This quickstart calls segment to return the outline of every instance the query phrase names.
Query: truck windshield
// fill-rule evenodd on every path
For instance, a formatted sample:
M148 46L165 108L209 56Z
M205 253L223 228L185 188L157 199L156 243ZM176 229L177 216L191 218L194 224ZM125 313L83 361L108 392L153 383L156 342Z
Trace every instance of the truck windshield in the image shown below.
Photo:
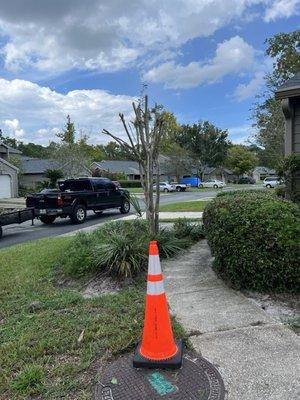
M75 181L76 180L72 181L67 181L59 183L59 189L62 191L77 191L92 190L91 184L89 180L81 180Z

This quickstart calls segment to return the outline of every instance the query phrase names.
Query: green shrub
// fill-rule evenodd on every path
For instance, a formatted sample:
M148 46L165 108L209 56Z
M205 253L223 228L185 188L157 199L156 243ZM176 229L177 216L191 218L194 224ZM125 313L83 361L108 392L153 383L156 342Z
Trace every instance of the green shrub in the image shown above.
M150 240L157 240L161 257L170 257L178 253L193 243L188 236L180 238L176 236L175 231L166 229L161 229L155 237L151 237L149 233L148 224L145 220L137 219L132 221L119 221L108 223L104 225L92 233L86 234L78 234L70 243L67 249L60 258L60 263L64 272L75 277L79 277L91 272L98 270L107 271L110 275L120 277L127 277L136 275L147 268L148 254L148 246Z
M285 185L281 185L275 188L275 192L277 196L282 198L284 199L286 195L286 189Z
M174 233L177 238L184 238L188 237L193 241L197 241L203 238L204 238L204 232L203 225L199 223L196 223L188 221L187 222L185 218L182 218L177 220L174 224Z
M246 189L242 190L236 190L225 192L219 192L216 197L229 197L227 196L234 197L238 197L250 194L250 196L254 195L258 198L262 197L264 198L268 197L269 198L273 198L274 196L274 192L270 190L266 189Z
M122 188L141 188L142 186L140 181L138 180L119 180L119 182Z
M100 268L105 269L113 276L125 277L134 276L146 267L147 263L147 239L145 236L145 229L147 232L147 227L144 221L137 220L134 223L130 222L116 222L111 224L107 224L103 229L99 229L96 235L99 239L92 252L92 258L93 264Z
M206 236L210 245L212 252L215 257L214 267L221 276L232 282L235 286L262 291L266 290L285 291L299 291L300 241L300 212L299 207L287 201L281 199L264 191L233 192L217 198L208 205L204 211L203 220Z
M182 238L177 238L172 230L166 229L160 229L159 233L152 240L157 240L160 254L161 258L166 258L171 257L179 253L184 249L191 245L191 241L188 237Z

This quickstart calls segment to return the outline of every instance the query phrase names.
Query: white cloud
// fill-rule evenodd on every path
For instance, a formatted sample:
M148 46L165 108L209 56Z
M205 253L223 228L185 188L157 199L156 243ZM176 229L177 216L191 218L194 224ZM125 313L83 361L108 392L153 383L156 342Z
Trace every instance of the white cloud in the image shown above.
M228 40L218 44L214 58L205 62L204 61L192 62L185 66L176 64L174 61L164 63L150 70L144 75L144 79L153 82L163 82L169 88L188 88L195 87L203 83L212 83L219 80L228 74L235 73L252 68L254 61L254 49L239 36L236 36Z
M131 104L134 98L123 95L115 95L103 90L77 90L71 91L65 94L61 94L50 89L28 81L15 79L11 81L0 78L0 120L2 123L4 133L8 132L12 135L25 141L33 141L45 144L50 140L56 139L55 135L64 125L66 121L66 117L69 113L73 122L74 121L78 131L82 129L86 133L90 136L90 141L94 143L98 142L107 142L110 138L100 133L104 127L105 128L120 135L124 134L118 115L119 112L123 112L125 116L130 117L132 108Z
M288 18L292 16L298 15L300 10L300 0L276 0L272 2L272 4L266 10L265 14L264 19L267 22L273 21L280 18Z
M260 88L263 86L264 82L265 72L263 71L257 71L254 76L250 81L249 83L245 84L239 84L235 90L234 95L234 96L239 102L247 99L258 93Z
M25 132L24 130L20 128L20 124L18 120L19 119L13 119L11 120L7 119L3 121L2 120L3 125L7 128L9 135L10 136L18 139L22 138L25 134Z
M240 126L232 127L228 129L229 137L230 140L235 144L247 144L248 140L249 140L253 137L255 133L255 129L250 125L242 125Z
M132 65L141 56L154 53L159 54L177 49L189 40L199 37L208 37L221 28L239 19L251 11L251 6L260 3L265 3L265 0L119 0L102 1L96 0L53 0L49 1L31 0L22 1L18 0L3 1L0 8L0 36L5 44L0 49L7 69L16 71L31 68L37 70L56 74L73 68L106 71L113 71Z

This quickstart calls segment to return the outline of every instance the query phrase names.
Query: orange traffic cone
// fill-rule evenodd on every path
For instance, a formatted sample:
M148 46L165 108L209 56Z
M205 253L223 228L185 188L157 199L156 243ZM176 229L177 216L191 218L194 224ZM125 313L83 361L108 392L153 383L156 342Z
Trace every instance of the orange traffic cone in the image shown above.
M182 344L180 340L177 344L174 340L173 334L164 287L158 249L156 241L151 241L149 247L149 258L147 284L147 294L146 298L144 326L142 341L138 346L135 353L133 361L133 366L137 368L180 368L182 363Z

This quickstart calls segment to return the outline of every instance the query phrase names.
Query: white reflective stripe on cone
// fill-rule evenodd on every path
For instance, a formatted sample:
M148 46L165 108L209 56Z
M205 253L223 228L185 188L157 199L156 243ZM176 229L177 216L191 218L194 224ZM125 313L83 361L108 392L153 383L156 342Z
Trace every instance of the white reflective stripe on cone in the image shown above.
M163 280L155 282L148 281L147 284L147 294L152 295L159 295L165 293Z
M148 274L151 275L158 275L162 273L160 261L159 255L150 255L149 257L148 270Z

